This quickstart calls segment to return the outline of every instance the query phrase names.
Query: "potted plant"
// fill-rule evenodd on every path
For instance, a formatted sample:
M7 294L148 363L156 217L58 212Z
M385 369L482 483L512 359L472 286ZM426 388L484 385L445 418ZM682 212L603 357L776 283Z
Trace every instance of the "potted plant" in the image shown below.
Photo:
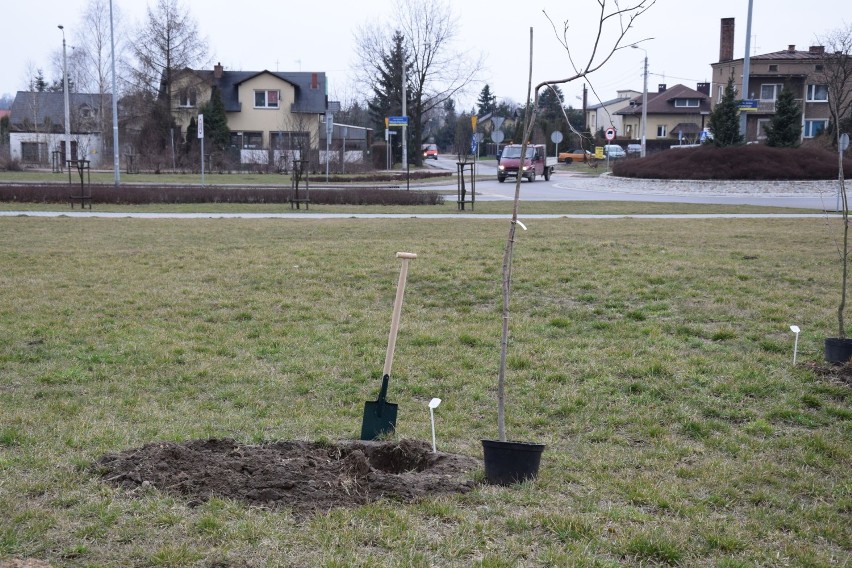
M521 175L516 178L512 214L502 264L502 299L503 303L501 345L497 387L497 406L498 440L482 439L486 481L491 484L508 485L537 478L544 444L507 440L505 428L505 385L509 332L509 316L512 264L516 227L521 224L518 220L518 208L520 199ZM597 36L600 41L606 22L618 22L619 29L611 49L599 56L599 41L595 42L584 67L575 68L575 74L565 79L541 82L535 88L533 100L530 96L532 91L533 29L530 27L530 58L527 99L528 112L524 122L521 156L526 156L526 149L536 123L541 90L559 84L564 84L583 77L603 66L617 50L630 45L621 45L634 20L652 5L653 1L644 0L630 6L620 6L616 2L614 10L607 11L607 1L603 0L599 3L600 17ZM565 26L566 35L558 41L570 53L567 43L567 22ZM571 124L565 115L566 123Z
M828 56L824 64L823 79L828 88L829 109L835 128L836 141L838 148L838 194L842 213L843 231L842 250L839 251L841 262L841 282L840 299L837 312L838 336L825 338L825 361L832 363L847 363L852 355L852 339L846 337L844 317L847 293L848 265L849 210L844 177L843 151L844 141L848 146L848 135L841 135L841 116L838 103L847 93L852 67L848 44L844 44L838 37L828 39L827 45L836 47L827 51L833 54Z
M841 287L840 300L837 311L838 325L838 337L827 337L824 344L825 350L825 361L832 363L847 363L852 357L852 338L846 338L844 316L847 292L848 264L849 210L844 178L843 163L843 155L840 132L837 127L839 164L838 173L839 194L842 213L843 231L842 249L840 253L841 259Z

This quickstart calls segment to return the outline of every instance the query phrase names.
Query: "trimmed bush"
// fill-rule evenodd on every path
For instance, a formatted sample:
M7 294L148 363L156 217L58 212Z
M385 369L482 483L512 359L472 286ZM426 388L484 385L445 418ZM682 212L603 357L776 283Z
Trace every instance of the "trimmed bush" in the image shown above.
M93 203L136 204L177 203L256 203L265 204L288 203L292 194L290 188L249 188L181 186L123 185L116 189L113 185L94 184L89 187ZM371 188L323 189L310 189L310 203L318 205L434 205L443 203L443 196L433 192L412 191L376 187ZM79 186L63 184L0 184L0 201L52 203L67 203L71 194L80 195Z
M613 166L613 173L618 176L651 179L769 180L819 180L836 179L838 172L838 159L836 153L813 147L789 148L774 148L757 144L719 148L707 145L695 148L673 149L640 159L618 161ZM846 159L844 163L844 176L852 176L852 160Z

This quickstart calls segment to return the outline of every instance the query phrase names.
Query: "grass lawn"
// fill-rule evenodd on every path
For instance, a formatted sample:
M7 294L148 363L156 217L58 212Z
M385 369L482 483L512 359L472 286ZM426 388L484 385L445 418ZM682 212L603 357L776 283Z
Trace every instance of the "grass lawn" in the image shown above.
M823 337L836 334L838 220L533 220L517 235L506 423L510 439L547 443L538 481L511 488L481 486L469 494L408 504L385 502L301 519L287 510L266 510L216 498L194 507L178 496L152 489L133 492L106 485L88 468L100 455L165 440L230 437L242 442L353 439L359 434L364 400L376 398L399 267L395 251L418 252L410 267L389 397L399 405L398 437L430 440L428 402L434 395L444 400L436 412L438 449L481 457L480 439L496 436L495 388L500 339L500 266L508 222L481 220L158 220L13 217L0 220L0 559L37 557L58 566L716 566L849 566L852 546L852 417L850 387L816 376L808 363L821 360ZM797 366L792 366L793 323L802 327Z

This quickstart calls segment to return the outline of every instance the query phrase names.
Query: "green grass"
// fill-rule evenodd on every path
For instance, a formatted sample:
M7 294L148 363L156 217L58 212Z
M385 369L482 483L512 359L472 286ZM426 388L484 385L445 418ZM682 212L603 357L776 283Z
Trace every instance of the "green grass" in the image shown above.
M511 215L512 203L505 201L477 201L472 212L469 205L464 211L458 211L453 195L445 197L445 203L441 205L407 206L383 206L311 205L309 210L292 210L289 204L166 204L136 205L95 204L92 211L109 212L202 213L298 213L373 214L377 213L422 215L437 214L498 214ZM580 214L641 215L646 214L725 214L814 213L814 210L762 206L670 203L599 201L536 201L523 203L520 212L521 216L533 214L565 215ZM0 211L72 211L69 203L34 203L0 202Z
M286 510L264 510L219 498L193 508L178 497L150 489L132 493L101 483L87 466L102 454L156 441L228 436L249 443L282 439L332 440L358 437L364 400L374 399L384 358L399 265L395 251L418 252L410 267L389 397L399 404L399 437L431 439L427 402L435 395L444 399L436 413L438 449L481 456L480 438L496 435L495 388L500 336L500 266L507 222L482 220L157 220L0 218L0 558L38 557L58 566L842 566L850 564L850 467L852 463L850 387L825 382L802 365L792 368L792 322L801 326L798 361L820 360L822 338L834 332L838 281L835 220L535 220L518 237L514 263L507 427L510 438L547 443L538 481L509 489L484 486L467 495L404 505L388 501L300 520Z

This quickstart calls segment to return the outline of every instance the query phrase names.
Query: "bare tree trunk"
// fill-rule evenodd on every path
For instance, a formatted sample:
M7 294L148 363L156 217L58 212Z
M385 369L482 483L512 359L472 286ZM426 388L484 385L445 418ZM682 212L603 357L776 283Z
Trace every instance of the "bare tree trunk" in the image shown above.
M845 188L844 172L843 167L843 155L840 149L840 128L838 123L835 134L836 134L838 145L838 176L839 190L842 202L843 234L842 267L841 294L841 299L838 308L838 320L839 330L838 337L842 339L846 337L844 317L847 293L848 267L848 262L849 252L848 248L849 226L849 212L847 196Z
M503 276L502 285L503 308L500 363L498 375L498 435L500 441L506 442L505 423L505 376L509 334L510 297L512 264L519 203L521 180L521 173L526 154L527 142L531 128L535 121L535 110L538 104L534 104L525 129L525 135L522 141L521 155L515 189L513 204L512 217L503 258L502 271ZM527 105L529 108L532 86L533 52L533 28L530 27L530 47Z

